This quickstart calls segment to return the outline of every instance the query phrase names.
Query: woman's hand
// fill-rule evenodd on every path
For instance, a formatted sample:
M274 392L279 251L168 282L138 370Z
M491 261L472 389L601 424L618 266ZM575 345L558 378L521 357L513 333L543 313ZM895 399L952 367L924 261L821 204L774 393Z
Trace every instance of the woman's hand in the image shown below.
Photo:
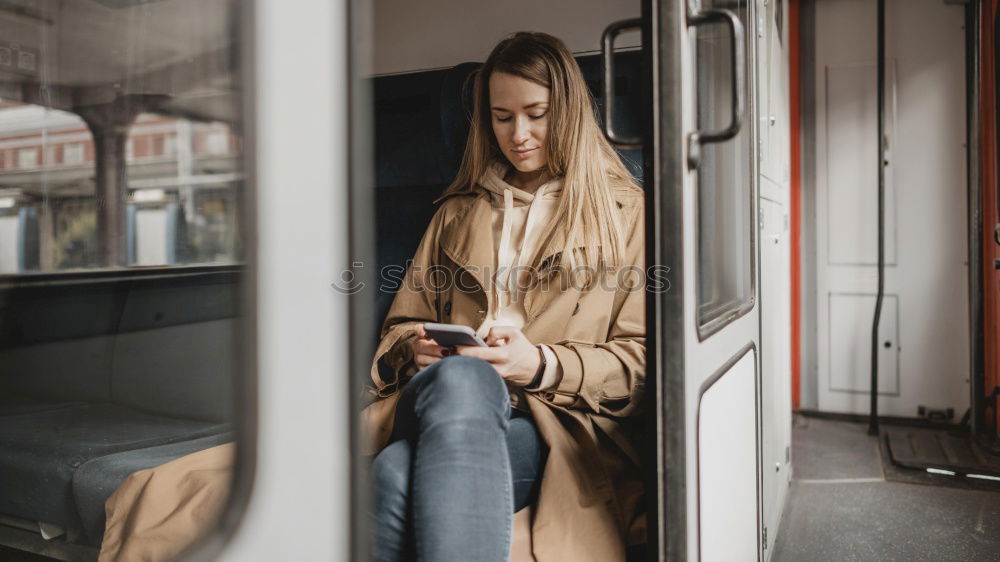
M460 355L479 358L489 362L506 381L516 386L525 386L531 383L536 373L541 361L538 348L529 341L519 329L507 326L496 326L491 329L485 341L489 347L465 346L457 346L457 354Z
M416 327L417 339L410 342L413 358L419 370L424 368L438 361L449 354L449 350L439 345L432 339L428 338L422 324Z

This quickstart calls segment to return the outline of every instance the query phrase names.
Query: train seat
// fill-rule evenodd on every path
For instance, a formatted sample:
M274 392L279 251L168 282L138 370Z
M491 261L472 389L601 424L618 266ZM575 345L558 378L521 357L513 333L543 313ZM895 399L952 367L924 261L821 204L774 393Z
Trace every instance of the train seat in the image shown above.
M377 259L378 271L383 272L387 267L404 268L415 252L422 235L437 208L433 203L455 176L458 170L469 128L468 115L471 111L471 86L474 73L480 65L476 63L464 63L449 69L380 77L373 79L375 139L375 195ZM379 329L392 302L394 291L387 289L380 284L376 304Z
M97 403L18 415L6 416L0 424L0 488L0 513L15 515L19 518L59 525L68 529L80 529L80 516L74 498L74 473L85 463L111 454L129 451L141 455L143 450L160 445L199 438L224 432L228 427L224 424L152 415L110 403Z
M42 284L7 288L1 296L6 303L0 326L0 420L0 515L58 525L85 543L98 547L103 535L105 500L132 471L153 467L181 456L232 440L230 421L238 271L232 268L171 277L138 275L127 281L90 280L77 282L72 289Z
M135 449L97 457L81 464L73 474L72 483L73 498L87 540L93 544L100 544L105 528L105 504L108 498L129 475L137 471L155 467L189 454L234 441L234 434L227 431L208 436L139 449Z

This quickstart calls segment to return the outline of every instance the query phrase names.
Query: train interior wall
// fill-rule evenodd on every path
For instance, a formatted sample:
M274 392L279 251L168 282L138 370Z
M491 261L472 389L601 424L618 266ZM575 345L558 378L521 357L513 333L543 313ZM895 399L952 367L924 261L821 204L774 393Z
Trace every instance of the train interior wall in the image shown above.
M879 332L879 412L883 415L916 418L919 412L939 412L957 422L969 406L969 333L964 6L932 0L889 0L886 4L886 227L886 287ZM805 275L801 406L828 412L864 414L869 410L870 338L877 283L877 168L876 3L863 0L819 0L804 2L802 82L805 156L803 258Z
M544 31L562 39L573 52L578 54L598 51L603 28L615 21L640 16L640 1L604 2L597 0L575 0L557 5L541 5L531 0L514 0L502 3L481 1L459 2L452 0L430 0L422 2L412 2L405 0L377 0L372 2L373 36L372 74L379 75L449 67L465 62L484 60L492 47L505 35L518 31ZM638 33L624 34L615 44L621 49L639 46Z

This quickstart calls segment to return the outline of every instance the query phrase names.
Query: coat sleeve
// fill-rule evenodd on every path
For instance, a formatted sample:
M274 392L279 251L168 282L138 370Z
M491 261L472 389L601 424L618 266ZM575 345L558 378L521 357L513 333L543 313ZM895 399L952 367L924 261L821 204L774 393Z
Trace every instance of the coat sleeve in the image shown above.
M645 293L644 244L645 240L644 217L641 200L635 207L627 224L626 254L622 265L636 272L627 277L635 283L630 286L617 287L610 322L607 342L594 344L574 342L563 342L550 346L557 356L563 372L561 381L550 393L551 401L557 405L590 411L597 414L625 417L638 413L645 383L646 362L645 357Z
M427 283L427 276L440 261L439 243L444 211L443 205L432 219L420 242L386 317L382 327L380 341L371 364L371 378L379 397L390 396L398 387L399 383L416 371L409 344L415 337L416 327L426 322L438 322L436 300L438 295Z

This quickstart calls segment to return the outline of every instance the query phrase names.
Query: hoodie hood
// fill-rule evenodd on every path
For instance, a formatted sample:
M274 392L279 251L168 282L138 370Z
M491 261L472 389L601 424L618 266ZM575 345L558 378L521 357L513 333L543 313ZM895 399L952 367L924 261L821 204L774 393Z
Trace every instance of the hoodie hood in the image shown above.
M495 161L490 166L478 184L489 193L494 207L502 207L504 203L505 192L510 191L514 206L530 205L537 195L547 199L559 200L562 190L562 178L555 178L539 187L534 194L529 193L511 185L503 179L510 168L508 164Z

